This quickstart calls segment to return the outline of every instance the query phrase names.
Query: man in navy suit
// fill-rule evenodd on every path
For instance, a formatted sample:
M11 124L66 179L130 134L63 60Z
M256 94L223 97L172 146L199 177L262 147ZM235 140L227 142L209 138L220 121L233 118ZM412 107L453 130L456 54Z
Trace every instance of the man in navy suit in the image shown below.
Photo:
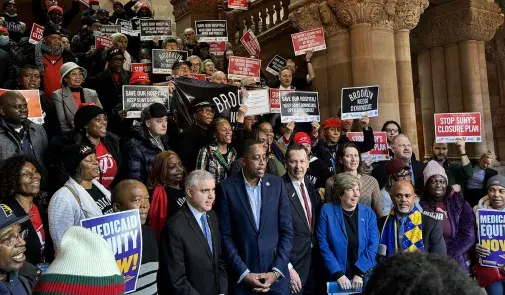
M221 182L218 187L216 206L220 223L223 251L225 258L230 270L229 278L231 294L251 294L255 292L271 294L285 295L290 293L288 264L292 246L293 234L292 221L289 202L282 179L265 173L267 157L262 143L254 140L246 140L245 144L244 155L241 160L243 166L242 173Z
M293 144L288 147L285 157L287 173L282 177L285 185L290 203L294 232L293 245L288 266L290 272L291 282L291 290L292 294L301 294L305 295L320 294L316 290L316 278L321 276L315 275L320 263L319 259L320 255L317 245L315 232L317 221L321 205L321 196L315 191L314 186L306 174L309 167L309 163L310 153L306 147L297 144Z

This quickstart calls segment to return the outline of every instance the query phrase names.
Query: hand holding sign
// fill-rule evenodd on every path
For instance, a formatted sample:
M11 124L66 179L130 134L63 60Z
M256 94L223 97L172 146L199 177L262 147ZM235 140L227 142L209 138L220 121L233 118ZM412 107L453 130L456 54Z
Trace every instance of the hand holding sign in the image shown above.
M369 125L369 121L370 121L369 117L365 115L366 116L363 116L360 120L361 126L362 124L362 129L363 129L367 130Z
M455 143L459 150L460 154L466 154L465 144L466 145L464 138L457 138Z
M240 123L244 123L245 115L247 113L248 107L246 105L242 105L238 110L237 118L237 122Z

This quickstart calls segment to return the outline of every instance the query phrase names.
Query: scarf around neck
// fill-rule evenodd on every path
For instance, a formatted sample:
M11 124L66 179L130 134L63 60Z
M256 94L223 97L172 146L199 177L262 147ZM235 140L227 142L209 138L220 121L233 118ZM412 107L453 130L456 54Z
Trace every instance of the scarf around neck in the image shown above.
M399 252L424 252L424 246L422 232L422 213L414 205L414 207L405 218L404 233L401 241L398 242L399 227L397 223L397 215L395 209L392 209L386 218L380 237L381 244L387 245L386 255L389 257ZM402 249L397 249L399 245Z
M48 45L43 41L35 45L35 62L36 66L39 71L39 72L43 73L44 69L43 54L48 54L54 56L61 56L64 50L63 46L58 47L60 48L55 48Z

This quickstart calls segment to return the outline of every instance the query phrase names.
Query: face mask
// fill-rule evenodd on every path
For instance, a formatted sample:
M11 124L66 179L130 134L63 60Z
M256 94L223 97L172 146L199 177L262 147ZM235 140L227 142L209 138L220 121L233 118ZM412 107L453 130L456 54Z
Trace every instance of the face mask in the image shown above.
M91 5L91 9L95 11L97 11L99 9L99 5Z
M0 45L3 46L8 44L9 42L9 37L7 36L2 35L1 37L0 35Z

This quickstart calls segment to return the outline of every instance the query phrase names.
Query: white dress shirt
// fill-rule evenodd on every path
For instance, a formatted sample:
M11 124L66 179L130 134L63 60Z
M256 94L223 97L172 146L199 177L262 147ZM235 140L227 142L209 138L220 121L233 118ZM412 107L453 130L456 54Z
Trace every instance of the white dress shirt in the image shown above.
M308 222L307 210L301 191L300 183L304 185L305 194L307 199L308 206L310 207L308 209L311 213L312 206L310 198L303 179L301 182L299 181L290 174L288 174L292 182L299 200L303 208L305 216Z

